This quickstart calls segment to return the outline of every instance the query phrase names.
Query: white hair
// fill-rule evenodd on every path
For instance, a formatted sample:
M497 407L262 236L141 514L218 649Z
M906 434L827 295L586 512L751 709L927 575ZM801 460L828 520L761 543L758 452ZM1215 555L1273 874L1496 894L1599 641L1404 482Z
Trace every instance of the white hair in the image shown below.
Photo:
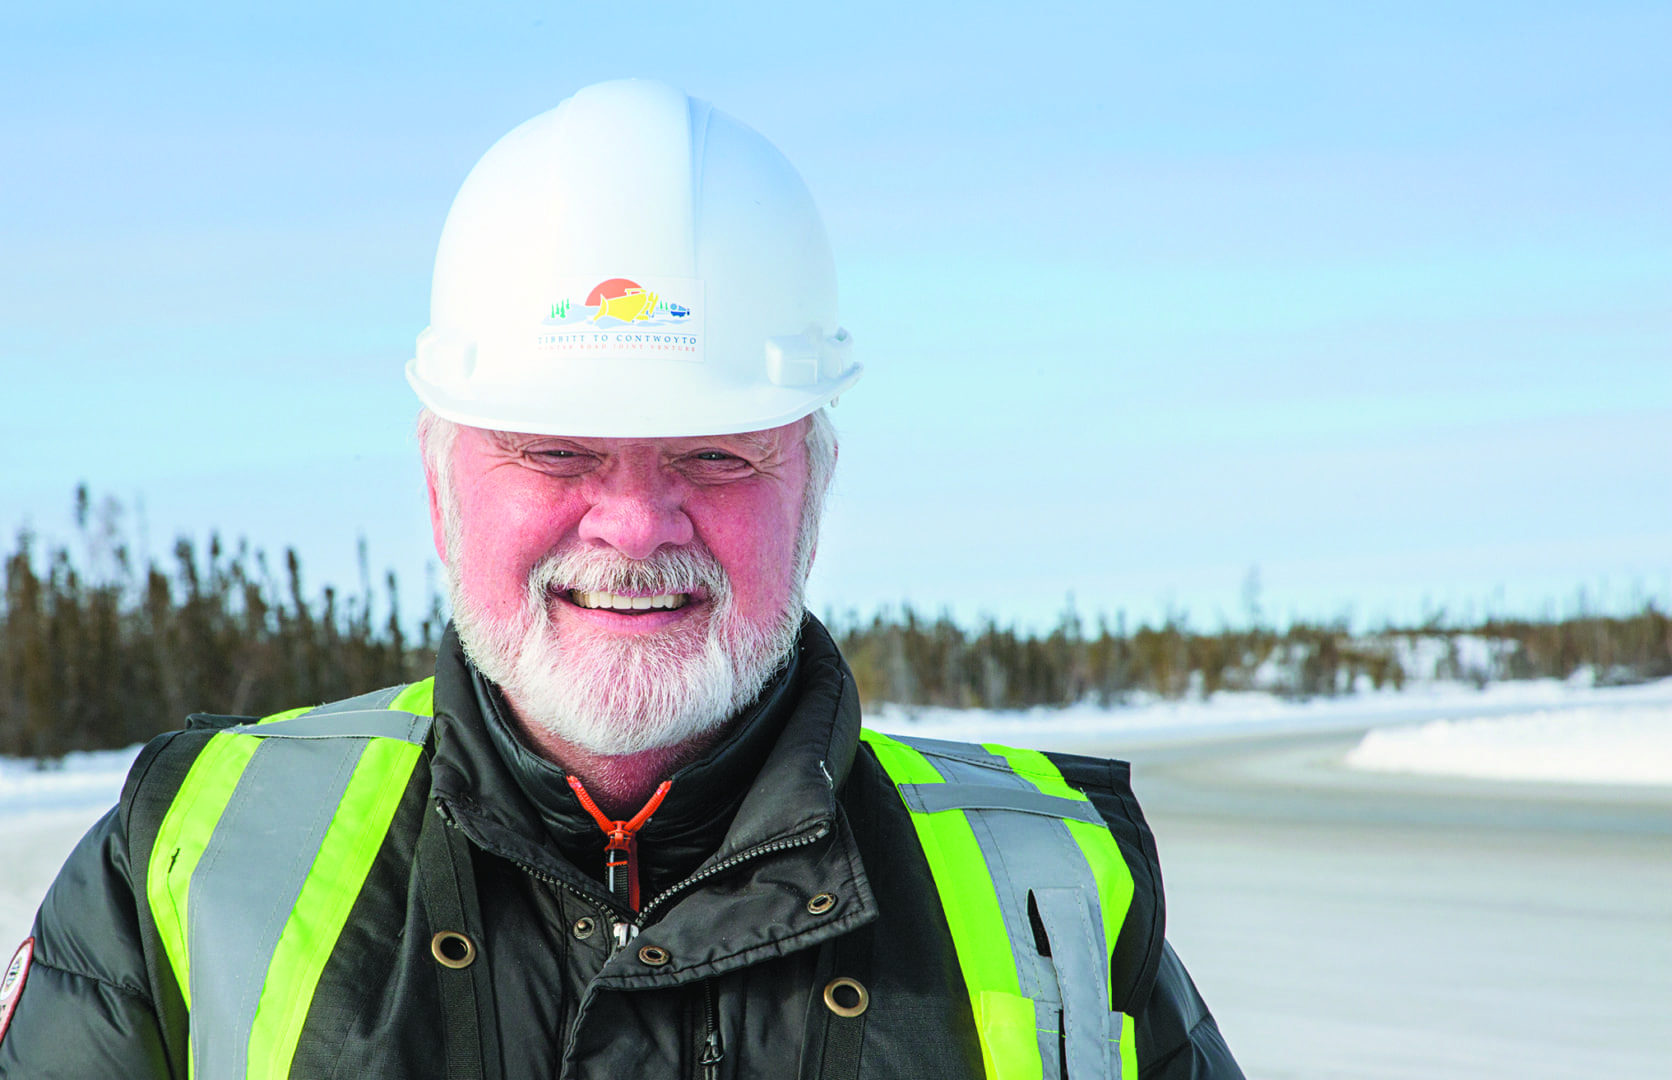
M736 611L729 578L700 540L679 548L660 549L644 560L631 560L606 549L583 549L548 556L530 571L525 607L513 617L491 618L476 609L461 587L462 524L451 467L459 426L424 408L418 418L417 431L426 471L435 488L448 555L446 573L454 620L467 655L481 671L505 690L526 720L592 753L618 755L674 745L717 728L756 697L794 649L803 615L804 589L837 456L836 433L824 409L810 415L804 436L808 470L793 558L791 588L782 609L764 625L750 624ZM608 592L707 593L711 615L697 653L655 636L590 642L585 655L571 656L557 649L549 610L551 592L558 588Z

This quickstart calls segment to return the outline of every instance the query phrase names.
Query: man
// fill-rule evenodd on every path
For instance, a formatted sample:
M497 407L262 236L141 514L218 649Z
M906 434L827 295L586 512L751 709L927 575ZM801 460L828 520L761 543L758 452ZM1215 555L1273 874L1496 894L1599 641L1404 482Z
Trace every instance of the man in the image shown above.
M833 265L815 207L792 167L755 131L663 85L633 81L595 85L501 139L469 176L450 214L438 252L431 316L407 375L426 407L418 423L437 549L447 572L455 618L430 681L264 719L199 716L140 755L118 807L81 843L48 896L9 983L0 1068L7 1076L237 1077L1240 1077L1184 968L1162 941L1162 896L1153 842L1117 762L863 734L851 675L801 597L837 447L824 409L860 375L837 319Z

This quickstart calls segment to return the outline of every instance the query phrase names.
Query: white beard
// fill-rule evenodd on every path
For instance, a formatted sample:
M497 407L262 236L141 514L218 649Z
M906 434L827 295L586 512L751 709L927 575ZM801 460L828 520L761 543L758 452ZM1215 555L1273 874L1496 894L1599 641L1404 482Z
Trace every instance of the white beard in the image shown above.
M792 586L782 610L764 624L750 623L737 612L731 584L716 558L699 544L660 550L645 560L631 560L608 549L586 549L548 556L530 572L526 604L513 618L488 618L472 604L451 566L447 573L455 624L467 656L485 675L500 686L524 720L581 749L601 755L618 756L678 745L715 730L753 701L795 648L802 616L807 557L796 557ZM664 632L626 637L585 626L569 631L562 646L550 613L559 591L570 589L622 593L707 593L707 608ZM449 550L462 551L454 537Z

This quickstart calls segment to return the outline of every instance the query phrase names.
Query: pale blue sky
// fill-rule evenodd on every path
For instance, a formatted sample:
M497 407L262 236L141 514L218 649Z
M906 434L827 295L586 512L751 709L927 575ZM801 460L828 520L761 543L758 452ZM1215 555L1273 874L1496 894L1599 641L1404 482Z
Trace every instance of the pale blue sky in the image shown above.
M844 459L811 596L816 611L899 601L1045 623L1072 590L1082 611L1186 609L1198 625L1239 617L1243 575L1259 564L1268 612L1414 616L1426 604L1570 604L1577 587L1672 596L1672 11L1665 3L1522 3L955 5L847 4L818 16L783 5L636 4L622 20L596 5L111 5L7 5L0 13L0 522L64 534L73 484L145 501L153 549L213 525L271 548L297 543L313 580L353 585L356 536L419 594L429 545L408 428L416 405L399 372L427 315L429 265L450 198L473 162L501 133L592 81L631 74L668 80L755 125L795 160L824 209L842 276L844 314L868 373L836 412Z

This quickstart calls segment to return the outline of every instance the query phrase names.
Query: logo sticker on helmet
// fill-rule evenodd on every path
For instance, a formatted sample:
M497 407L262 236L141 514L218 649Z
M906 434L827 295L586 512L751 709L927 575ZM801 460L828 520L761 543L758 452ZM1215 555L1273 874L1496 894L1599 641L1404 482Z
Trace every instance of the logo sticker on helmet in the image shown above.
M703 283L696 279L615 277L602 280L572 279L559 282L536 339L540 349L556 358L663 359L701 362L703 358Z
M34 950L35 938L29 937L20 945L7 967L4 976L0 980L0 1039L3 1039L11 1021L26 981Z

